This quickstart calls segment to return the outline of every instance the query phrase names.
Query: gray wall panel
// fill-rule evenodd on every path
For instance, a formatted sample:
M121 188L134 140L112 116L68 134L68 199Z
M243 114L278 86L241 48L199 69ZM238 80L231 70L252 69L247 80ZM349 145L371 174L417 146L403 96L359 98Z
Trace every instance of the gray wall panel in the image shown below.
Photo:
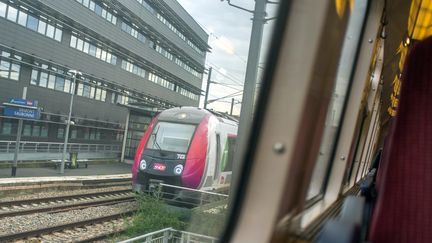
M207 42L208 38L208 35L192 17L177 1L178 0L164 0L165 3L173 10L174 10L181 19L186 22L187 25L193 29L198 36ZM135 1L137 0L133 0L131 1Z
M112 24L75 1L69 0L40 0L40 2L61 13L71 19L112 41L118 45L123 47L149 61L181 79L190 83L196 87L201 88L201 83L202 81L171 61L161 55L147 45L140 42L136 39L128 34L122 31L120 27ZM147 22L158 21L157 29L165 29L165 25L155 18L156 17L150 15L144 20ZM135 11L141 7L138 2L129 0L121 3L128 3L133 5ZM185 46L183 49L190 48L184 41ZM201 63L203 63L203 58L197 59ZM137 11L143 15L144 15L145 11ZM174 38L168 38L173 41L180 38ZM191 49L187 52L189 53L196 52ZM173 35L174 35L167 27L166 29ZM153 21L150 17L155 17ZM179 40L177 44L181 44Z
M163 98L171 102L184 105L190 105L197 106L198 102L185 97L175 92L169 90L143 78L123 70L119 65L114 66L84 53L69 47L69 39L65 33L63 36L63 42L60 43L9 21L0 18L0 43L37 56L76 69L83 71L85 73L92 74L97 77L103 79L123 85L139 91L146 94Z
M176 34L172 31L164 24L159 20L158 20L156 16L152 14L140 4L135 0L125 0L119 2L131 11L145 22L155 29L161 34L167 38L180 48L186 52L193 58L199 62L204 63L205 57L199 54L191 47ZM202 39L207 43L208 36Z

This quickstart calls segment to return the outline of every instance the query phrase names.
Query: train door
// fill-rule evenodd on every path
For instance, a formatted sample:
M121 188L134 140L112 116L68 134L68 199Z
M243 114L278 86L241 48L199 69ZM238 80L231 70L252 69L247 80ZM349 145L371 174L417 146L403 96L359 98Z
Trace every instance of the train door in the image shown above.
M220 133L216 133L216 142L215 147L216 145L215 152L215 162L213 178L215 186L220 184L219 175L220 177L220 172L221 154L221 137Z

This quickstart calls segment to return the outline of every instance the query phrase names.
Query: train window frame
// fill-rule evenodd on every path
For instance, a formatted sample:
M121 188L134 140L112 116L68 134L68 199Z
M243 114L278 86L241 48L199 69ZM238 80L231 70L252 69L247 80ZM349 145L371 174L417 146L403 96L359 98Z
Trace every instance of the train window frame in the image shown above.
M332 100L328 105L325 124L322 133L319 153L317 156L311 179L311 184L306 195L305 209L308 209L323 199L325 195L327 186L332 175L332 169L335 159L337 149L347 107L351 92L354 79L355 68L358 60L361 43L363 36L369 9L370 0L362 2L357 0L354 4L352 12L349 18L339 62L334 84L332 91ZM311 197L309 195L314 178L316 175L316 169L320 162L319 157L324 154L321 150L324 145L328 145L326 139L331 138L329 149L327 150L328 156L323 162L324 168L321 172L321 183L318 183L319 189L318 193ZM340 105L339 114L335 121L333 112L337 113L333 108ZM337 104L337 99L340 95L342 93L343 100ZM335 128L332 135L330 129ZM345 84L345 90L340 92L343 87Z
M331 59L323 54L318 55L316 49L324 42L330 46L336 42L334 37L325 39L320 33L332 30L328 17L330 13L326 11L333 1L325 2L294 0L283 6L286 27L281 30L285 41L278 40L271 46L279 48L277 53L270 52L267 68L265 72L262 92L257 107L255 119L252 125L252 134L248 149L240 162L249 161L246 165L242 164L242 174L234 197L230 216L222 242L286 242L288 233L296 232L297 228L309 223L336 201L342 190L342 176L346 165L346 158L341 156L349 154L355 128L353 124L357 118L363 92L365 87L366 77L369 72L372 49L381 21L383 2L371 2L363 27L364 31L359 48L359 54L351 89L353 91L348 100L347 113L343 115L344 123L341 129L334 159L339 161L331 167L331 175L326 188L333 187L333 191L326 190L323 200L305 211L305 197L309 184L309 174L316 160L311 158L310 151L317 151L315 140L321 140L316 131L317 118L310 114L322 106L320 92L326 79L317 80L317 74L323 71L323 67L312 65L320 62L327 64ZM327 48L320 51L331 55ZM309 220L303 220L307 213ZM295 104L296 106L289 106L285 104ZM309 31L298 31L305 28ZM315 102L309 102L311 97ZM258 223L256 218L260 218Z
M334 30L334 23L340 19L335 13L334 2L322 2L294 0L292 1L282 1L279 8L278 23L275 29L264 75L264 80L257 106L255 118L252 122L252 134L245 152L236 151L244 156L239 160L242 173L238 182L233 182L234 186L238 185L231 197L232 203L230 216L222 242L229 242L232 236L235 242L266 242L271 234L273 224L278 220L277 211L287 212L295 209L298 202L303 201L297 194L304 186L306 178L307 169L303 168L310 159L306 152L315 146L304 143L315 136L316 128L316 121L311 119L313 112L319 110L322 105L320 102L312 103L303 98L319 95L313 99L324 98L323 94L316 93L321 87L329 93L327 86L332 86L337 67L337 61L329 62L328 58L318 54L318 49L339 61L340 43L343 39L345 31ZM299 127L311 127L306 139L299 134ZM277 142L282 145L282 150L274 150L273 145ZM258 195L251 193L263 188L263 192ZM298 175L290 177L281 177L285 173ZM259 225L254 223L256 217L260 217ZM333 54L332 47L338 50ZM285 104L297 104L289 107ZM306 28L309 31L298 31ZM280 204L281 199L287 202ZM286 41L288 35L291 41ZM261 210L264 205L267 210ZM322 48L327 45L331 48ZM306 158L304 162L300 157ZM317 63L326 64L321 66ZM268 165L271 160L272 166ZM327 32L332 34L326 36ZM298 150L293 147L302 148ZM294 142L298 138L298 143ZM295 181L300 183L291 183Z

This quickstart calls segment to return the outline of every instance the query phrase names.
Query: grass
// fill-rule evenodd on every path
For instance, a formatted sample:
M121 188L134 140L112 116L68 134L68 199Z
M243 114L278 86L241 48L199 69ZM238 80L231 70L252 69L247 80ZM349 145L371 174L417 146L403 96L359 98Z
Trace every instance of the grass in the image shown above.
M197 210L188 209L169 206L158 197L146 195L138 195L139 210L138 211L127 224L127 228L125 232L119 236L115 237L126 238L130 238L170 227L176 230L190 231L191 232L208 236L216 237L220 236L224 227L226 215L226 210L221 210L217 213L208 213Z

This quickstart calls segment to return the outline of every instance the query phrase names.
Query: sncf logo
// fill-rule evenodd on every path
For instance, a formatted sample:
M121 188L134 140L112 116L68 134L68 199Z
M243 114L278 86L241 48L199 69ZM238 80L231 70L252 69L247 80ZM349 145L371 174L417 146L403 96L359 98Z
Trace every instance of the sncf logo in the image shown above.
M166 165L158 163L156 163L153 165L153 169L156 170L161 171L165 171L166 167Z

